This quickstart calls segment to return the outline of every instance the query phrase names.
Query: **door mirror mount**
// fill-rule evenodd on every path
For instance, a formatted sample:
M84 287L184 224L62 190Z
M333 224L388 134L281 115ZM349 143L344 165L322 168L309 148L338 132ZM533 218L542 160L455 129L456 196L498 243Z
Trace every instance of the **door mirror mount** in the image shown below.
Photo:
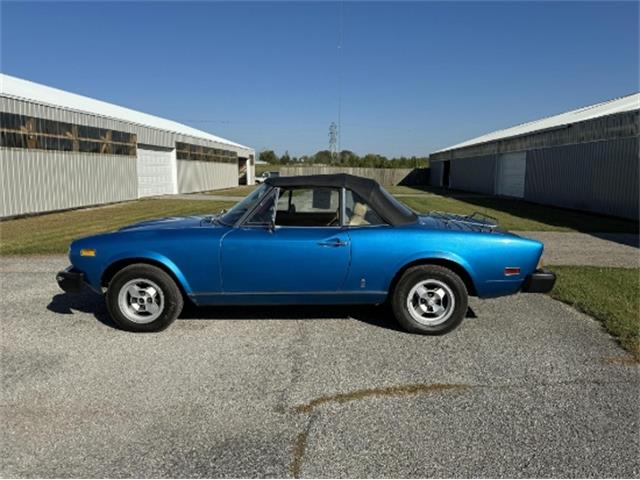
M267 230L271 233L274 233L275 229L275 223L274 221L270 221L266 226Z

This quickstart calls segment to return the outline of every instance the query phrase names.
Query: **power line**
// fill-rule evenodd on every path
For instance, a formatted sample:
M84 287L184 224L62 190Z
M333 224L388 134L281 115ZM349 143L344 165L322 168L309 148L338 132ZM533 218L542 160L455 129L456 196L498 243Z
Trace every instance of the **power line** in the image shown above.
M337 54L337 59L338 67L337 65L338 95L338 109L337 140L337 151L342 152L341 142L342 126L341 118L342 102L342 55L343 33L344 20L343 9L343 4L342 0L339 4L339 26L338 31Z

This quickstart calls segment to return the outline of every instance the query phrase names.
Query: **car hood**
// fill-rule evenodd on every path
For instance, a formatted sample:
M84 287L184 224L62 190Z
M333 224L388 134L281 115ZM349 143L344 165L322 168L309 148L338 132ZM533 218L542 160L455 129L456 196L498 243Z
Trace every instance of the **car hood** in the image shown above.
M148 220L123 227L118 231L129 231L134 230L138 231L143 230L154 230L175 229L192 228L207 225L215 224L215 216L185 216L179 217L170 217Z

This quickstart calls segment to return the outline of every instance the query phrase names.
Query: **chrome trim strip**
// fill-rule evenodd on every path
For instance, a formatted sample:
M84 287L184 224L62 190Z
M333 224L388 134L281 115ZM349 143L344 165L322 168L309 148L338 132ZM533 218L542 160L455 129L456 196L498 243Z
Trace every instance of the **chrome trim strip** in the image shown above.
M389 292L383 291L341 291L311 292L197 292L189 294L189 296L217 296L240 295L246 296L255 295L351 295L355 294L360 295L375 295L386 294Z

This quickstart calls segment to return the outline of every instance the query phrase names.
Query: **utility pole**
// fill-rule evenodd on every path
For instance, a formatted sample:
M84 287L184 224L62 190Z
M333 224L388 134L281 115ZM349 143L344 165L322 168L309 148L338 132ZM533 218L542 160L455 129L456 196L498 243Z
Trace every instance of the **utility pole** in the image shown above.
M335 162L337 157L337 150L338 130L337 126L335 122L331 122L329 129L329 148L331 156L333 162Z
M344 23L343 2L341 1L339 5L339 17L337 49L337 63L338 99L338 112L337 119L338 117L337 132L337 150L340 163L344 160L341 157L341 138L342 130L341 132L342 112L342 51Z

